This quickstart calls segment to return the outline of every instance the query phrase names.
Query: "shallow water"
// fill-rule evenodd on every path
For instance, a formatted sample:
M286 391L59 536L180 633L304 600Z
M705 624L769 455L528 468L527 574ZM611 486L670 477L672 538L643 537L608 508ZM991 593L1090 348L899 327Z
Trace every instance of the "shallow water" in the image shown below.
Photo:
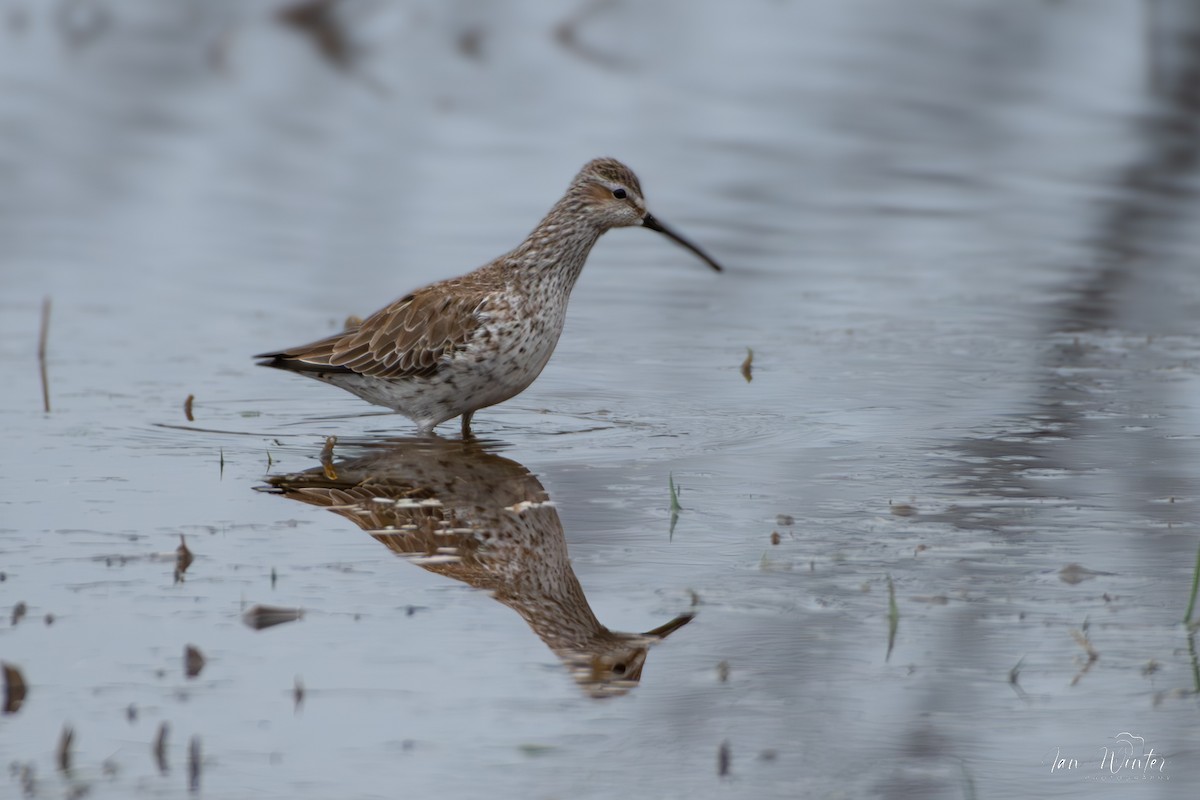
M281 22L280 4L138 2L0 6L0 355L9 383L0 400L8 457L0 461L0 659L19 668L30 688L21 709L0 719L1 796L179 797L189 794L188 742L198 740L202 797L764 797L1180 797L1198 788L1196 647L1182 623L1196 558L1200 412L1196 53L1186 34L1200 27L1190 3L936 2L591 3L552 13L537 4L343 4L338 38ZM530 607L390 552L350 518L261 491L272 479L318 469L325 437L337 436L331 468L353 478L355 461L399 446L407 482L449 509L458 495L431 492L407 423L326 386L254 367L249 354L313 339L417 286L480 265L519 242L588 157L617 155L638 170L652 210L727 265L719 276L661 237L620 230L601 239L576 290L563 339L542 377L519 398L476 415L483 452L463 457L539 496L540 545L499 561L510 574L548 575L546 552L565 549L587 607L606 629L644 632L686 613L696 617L647 650L639 679L596 693ZM1167 760L1159 773L1099 768L1124 731ZM255 604L305 610L301 620L254 631L242 617ZM40 308L51 297L45 414L36 357ZM472 489L485 516L511 514L513 496ZM74 730L70 770L59 770L55 751L64 725ZM160 723L169 724L163 773L151 751ZM207 659L197 678L183 673L189 643ZM196 559L176 580L180 533ZM889 656L889 584L899 618ZM579 610L552 591L538 603ZM683 508L672 522L669 479Z

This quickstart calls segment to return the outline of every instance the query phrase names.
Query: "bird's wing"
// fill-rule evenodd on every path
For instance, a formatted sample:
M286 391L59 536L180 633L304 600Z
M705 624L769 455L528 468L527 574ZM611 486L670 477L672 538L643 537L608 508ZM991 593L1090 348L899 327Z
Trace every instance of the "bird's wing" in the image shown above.
M470 292L446 294L430 287L404 297L367 318L357 327L310 344L277 353L263 354L262 358L275 359L268 365L301 371L328 371L332 368L380 378L428 377L436 373L444 357L465 348L481 325L487 294Z

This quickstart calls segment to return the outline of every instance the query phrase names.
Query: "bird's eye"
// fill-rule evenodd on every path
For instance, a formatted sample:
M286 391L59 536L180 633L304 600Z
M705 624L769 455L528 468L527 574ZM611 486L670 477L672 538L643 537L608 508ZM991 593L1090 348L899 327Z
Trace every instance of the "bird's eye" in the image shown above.
M620 676L625 674L626 670L626 665L623 663L618 663L613 666L612 670L615 675Z
M625 199L627 196L627 191L623 188L617 188L612 191L614 198L619 199Z

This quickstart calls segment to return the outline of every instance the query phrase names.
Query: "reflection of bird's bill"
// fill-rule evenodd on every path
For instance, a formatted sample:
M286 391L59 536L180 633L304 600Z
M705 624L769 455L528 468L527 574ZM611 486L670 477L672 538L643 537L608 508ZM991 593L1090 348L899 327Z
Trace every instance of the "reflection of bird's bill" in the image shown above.
M662 223L650 214L646 214L642 221L642 226L661 233L695 254L716 271L720 272L724 269L709 255L696 245Z
M644 633L644 635L663 639L675 631L692 621L695 615L691 613L681 615L658 627Z

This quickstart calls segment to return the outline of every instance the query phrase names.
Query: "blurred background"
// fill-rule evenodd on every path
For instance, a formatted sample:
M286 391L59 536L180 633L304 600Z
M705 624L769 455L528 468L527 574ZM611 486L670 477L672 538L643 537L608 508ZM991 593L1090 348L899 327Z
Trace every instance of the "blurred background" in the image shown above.
M0 656L27 689L18 703L10 676L0 728L0 797L619 797L1183 797L1200 787L1199 666L1188 610L1200 540L1195 518L1200 463L1199 206L1200 7L1189 0L698 0L452 1L0 0L0 426ZM554 502L528 569L570 569L598 622L617 631L648 631L683 613L697 616L649 650L638 682L597 700L544 630L515 605L396 556L339 515L254 490L274 476L316 468L327 436L347 459L413 432L410 424L315 382L254 367L250 355L315 339L423 284L469 271L517 245L591 157L619 157L639 174L651 210L727 266L719 276L661 237L619 230L600 240L575 291L565 333L547 370L525 394L475 416L487 466ZM258 631L244 614L256 604L305 609L304 619ZM181 533L195 560L179 571Z

